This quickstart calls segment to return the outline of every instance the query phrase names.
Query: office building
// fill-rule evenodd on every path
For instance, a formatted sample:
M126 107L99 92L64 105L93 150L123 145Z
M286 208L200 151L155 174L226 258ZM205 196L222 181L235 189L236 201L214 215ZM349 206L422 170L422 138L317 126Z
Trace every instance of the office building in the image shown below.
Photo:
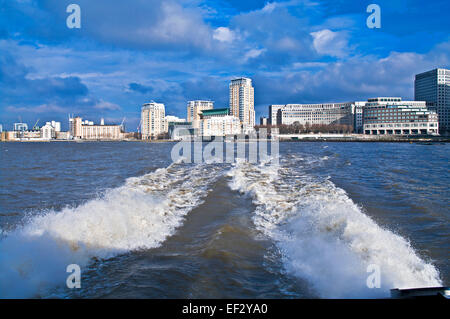
M281 115L280 110L286 105L269 105L269 121L268 119L269 124L274 126L276 125L280 125L281 123Z
M281 107L276 106L277 112L277 116L276 123L283 125L290 125L296 123L296 122L302 125L326 125L337 124L354 126L354 119L353 115L354 109L354 102L348 102L346 103L335 103L313 104L288 104ZM273 104L272 107L269 111L273 113L274 109Z
M360 134L364 133L363 132L363 112L366 105L366 102L360 101L355 101L354 104L353 114L354 118L354 132Z
M429 108L435 110L438 116L440 132L448 134L450 131L450 69L437 68L423 73L417 74L415 77L414 89L415 88L414 97L416 101L426 101Z
M230 115L238 118L244 127L251 129L255 126L254 94L254 89L252 85L252 80L248 78L238 78L231 80L229 87L229 101Z
M438 116L436 112L427 108L425 101L402 101L401 98L387 98L383 97L381 98L369 99L365 106L363 115L364 117L363 124L364 134L377 135L434 135L438 134L439 125L438 120Z
M157 138L161 134L165 133L165 108L164 104L160 103L151 102L143 105L141 109L141 127L142 139L152 139Z

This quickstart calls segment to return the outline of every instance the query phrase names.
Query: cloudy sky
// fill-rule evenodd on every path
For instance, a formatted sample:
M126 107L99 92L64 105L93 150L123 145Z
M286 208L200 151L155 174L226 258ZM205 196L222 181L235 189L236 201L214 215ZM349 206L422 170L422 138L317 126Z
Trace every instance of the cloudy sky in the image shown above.
M222 0L212 1L190 0L0 0L0 122L8 129L21 118L31 125L36 121L60 120L66 129L68 112L96 121L104 117L107 122L121 122L125 116L127 129L134 132L138 126L141 104L152 100L166 104L166 114L186 117L186 101L194 99L212 99L217 107L228 107L228 82L235 76L248 76L254 80L256 117L267 115L268 104L274 104L362 100L376 96L400 96L413 99L413 75L433 68L450 66L450 2L446 0L377 0L365 1L321 0L264 1ZM369 29L366 25L367 7L371 2L381 6L381 29ZM71 2L81 6L81 29L68 29L66 8Z

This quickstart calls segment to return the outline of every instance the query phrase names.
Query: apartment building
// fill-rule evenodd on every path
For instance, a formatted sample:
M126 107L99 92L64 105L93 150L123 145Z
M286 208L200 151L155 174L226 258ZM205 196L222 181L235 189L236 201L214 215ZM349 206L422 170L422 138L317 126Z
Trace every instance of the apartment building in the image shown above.
M204 100L192 100L194 101L189 101L187 105L187 122L191 122L194 128L199 128L200 122L200 116L202 111L204 110L208 110L213 109L214 105L214 101Z
M165 132L165 106L161 103L152 102L143 104L141 111L141 127L142 139L152 139Z
M241 78L233 79L229 86L229 101L230 115L235 117L239 119L244 126L252 129L255 125L254 95L254 89L252 85L252 80L249 78L245 78Z

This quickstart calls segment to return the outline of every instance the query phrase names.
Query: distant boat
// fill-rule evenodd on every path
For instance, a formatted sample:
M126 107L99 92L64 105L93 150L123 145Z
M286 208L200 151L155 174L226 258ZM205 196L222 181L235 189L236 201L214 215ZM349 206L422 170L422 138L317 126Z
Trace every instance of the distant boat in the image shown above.
M404 299L427 298L441 298L450 299L450 287L431 287L429 288L425 288L403 289L391 289L391 298L400 299Z

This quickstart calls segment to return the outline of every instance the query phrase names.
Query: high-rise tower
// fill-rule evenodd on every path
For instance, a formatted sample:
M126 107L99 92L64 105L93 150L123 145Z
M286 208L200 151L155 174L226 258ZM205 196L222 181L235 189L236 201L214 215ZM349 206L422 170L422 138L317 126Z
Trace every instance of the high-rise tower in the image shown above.
M254 128L255 124L254 95L254 89L252 85L252 80L249 78L238 78L231 80L230 86L230 114L240 119L241 123L250 128Z
M439 129L441 133L448 132L450 131L450 70L448 69L438 68L433 70L418 74L415 77L415 101L426 101L429 108L435 109L438 115Z
M156 138L159 134L164 133L165 105L161 103L150 102L152 103L146 103L142 106L141 111L141 127L142 139L149 139Z

